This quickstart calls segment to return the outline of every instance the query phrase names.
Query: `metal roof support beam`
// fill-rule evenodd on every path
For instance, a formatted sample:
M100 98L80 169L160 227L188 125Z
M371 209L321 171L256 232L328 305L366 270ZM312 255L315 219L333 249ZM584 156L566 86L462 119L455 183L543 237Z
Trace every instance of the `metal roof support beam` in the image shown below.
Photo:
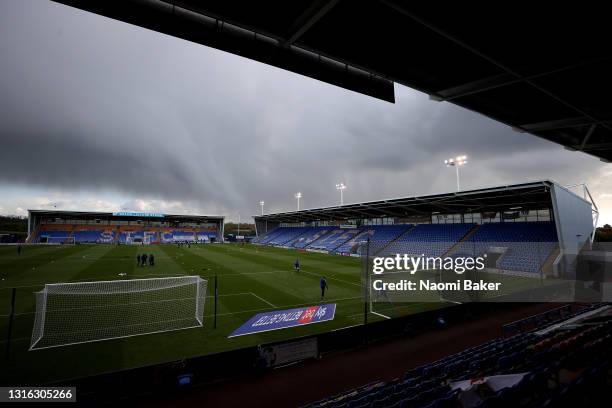
M597 125L596 124L592 124L586 134L579 148L579 150L583 151L589 139L593 133Z
M400 214L393 211L388 211L381 209L375 208L370 209L373 211L375 211L379 214L373 215L373 217L378 218L384 217L386 216L403 217L404 215L405 214Z
M577 149L580 150L587 152L590 151L601 150L608 149L612 149L612 143L597 143L599 144L595 144L587 145L583 147L580 146L576 146Z
M330 0L324 2L324 4L317 8L318 5L314 5L306 10L296 21L290 31L286 36L287 39L281 43L283 47L288 47L294 43L309 29L332 9L340 0Z
M590 65L596 63L602 62L611 58L600 58L593 60L587 61L527 76L517 76L506 72L468 83L445 89L437 92L433 99L440 101L450 101L459 98L499 88L528 80L536 79L542 77L581 67Z
M415 214L422 215L428 215L431 213L419 210L418 210L414 208L406 206L401 206L401 208L407 211L411 212ZM399 215L400 217L406 215Z
M520 129L526 131L542 131L560 129L584 126L591 125L597 125L607 123L611 121L595 121L595 122L584 117L574 117L572 118L566 118L562 119L543 122L533 123L520 125Z
M412 13L391 1L387 0L378 0L382 3L402 14L432 31L492 64L496 66L509 74L513 75L519 78L523 75L516 72L509 67L501 63L495 59L483 53L471 46ZM593 122L600 122L600 120L594 117L580 108L567 101L548 90L528 79L524 79L524 82L562 104L578 113L578 114L588 118ZM603 126L612 131L612 126L602 123Z
M521 81L522 79L505 72L500 74L457 86L449 88L439 91L433 96L430 98L438 101L447 101L481 92L503 86L512 84Z
M347 210L342 213L341 213L344 217L349 218L353 216L350 214L356 214L362 217L364 216L367 217L373 217L373 215L369 213L366 212L353 209L349 209L351 210Z

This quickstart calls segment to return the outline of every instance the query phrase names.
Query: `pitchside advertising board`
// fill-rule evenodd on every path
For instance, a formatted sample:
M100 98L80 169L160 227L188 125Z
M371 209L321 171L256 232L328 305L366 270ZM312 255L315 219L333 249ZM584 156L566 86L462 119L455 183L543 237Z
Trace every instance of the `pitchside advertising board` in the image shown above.
M333 320L335 315L336 304L323 304L313 306L277 311L264 312L255 315L240 327L233 332L229 337L233 337L293 327L301 326Z

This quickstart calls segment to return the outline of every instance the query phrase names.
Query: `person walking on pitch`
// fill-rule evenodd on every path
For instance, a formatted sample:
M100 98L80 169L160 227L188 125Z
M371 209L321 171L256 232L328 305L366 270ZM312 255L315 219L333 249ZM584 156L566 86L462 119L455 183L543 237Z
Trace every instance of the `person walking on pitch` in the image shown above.
M321 295L321 299L323 300L325 295L325 291L328 287L327 281L325 277L323 275L320 280Z

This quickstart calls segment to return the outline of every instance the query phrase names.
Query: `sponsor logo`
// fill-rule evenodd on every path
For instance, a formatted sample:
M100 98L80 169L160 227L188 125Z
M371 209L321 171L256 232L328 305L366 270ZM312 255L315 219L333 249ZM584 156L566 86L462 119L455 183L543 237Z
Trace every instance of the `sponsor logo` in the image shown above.
M320 305L285 310L265 312L257 314L233 332L229 337L233 337L299 326L333 320L335 315L336 304L324 304Z

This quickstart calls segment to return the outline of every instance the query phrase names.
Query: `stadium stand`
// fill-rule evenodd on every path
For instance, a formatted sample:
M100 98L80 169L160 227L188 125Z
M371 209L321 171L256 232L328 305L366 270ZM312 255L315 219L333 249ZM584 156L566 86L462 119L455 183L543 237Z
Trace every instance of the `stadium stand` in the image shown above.
M155 213L142 213L122 212L112 213L46 210L28 210L28 232L27 243L126 244L137 243L149 243L153 244L181 242L223 242L223 217L217 216L177 215L170 215Z
M174 242L192 242L196 240L196 236L194 232L189 230L173 230L172 233L172 238Z
M254 243L265 245L290 247L325 251L340 254L360 254L360 245L370 238L370 251L378 256L388 256L400 253L416 255L441 256L447 254L454 257L465 256L479 256L494 251L499 255L494 266L503 270L531 273L538 273L558 245L554 222L506 222L504 223L487 223L480 225L469 223L439 224L409 224L362 226L358 228L312 227L279 227L259 237Z
M115 236L115 231L109 230L75 230L74 235L76 243L113 243Z
M195 232L196 236L196 240L199 242L209 242L213 239L217 238L218 234L216 230L196 230Z
M160 242L164 244L169 244L174 242L173 234L172 230L164 230L160 231Z
M572 308L570 304L554 309L516 321L508 323L502 326L502 333L504 336L509 335L513 335L519 333L527 332L549 324L561 321L568 317L571 314Z
M501 254L497 260L496 266L501 269L534 273L538 272L551 253L558 245L555 225L551 222L512 222L508 223L496 223L482 224L470 238L459 245L452 251L452 256L461 256L465 255L480 256L494 249Z
M34 243L62 244L67 242L69 238L73 236L73 227L70 225L64 225L60 226L56 225L44 225L38 230L37 235L32 241Z
M67 231L46 231L40 232L39 236L35 242L40 243L59 244L66 243L71 235L71 231Z
M370 237L371 250L376 253L408 230L414 226L410 224L398 224L396 225L383 225L369 226L364 229L365 230L353 239L358 243L364 242ZM337 249L336 252L342 252Z
M258 235L252 242L256 244L260 244L264 245L268 243L277 236L283 232L284 231L280 228L275 228L262 235Z
M456 223L458 224L420 224L399 237L380 252L379 256L401 254L409 254L417 256L422 255L437 256L441 256L446 253L476 225L474 224Z
M364 226L357 228L311 227L279 227L259 237L253 242L261 245L280 246L324 251L340 254L360 254L360 244L370 238L370 252L379 256L388 256L400 253L404 254L436 256L480 256L494 252L498 255L494 267L504 270L537 274L558 246L555 223L542 222L521 222L487 223L480 225L468 223L430 224L407 224Z
M351 239L336 248L334 252L338 254L358 254L360 251L360 245L366 242L370 238L371 242L376 243L380 247L392 241L412 227L411 225L369 225L360 228L360 232Z
M590 315L610 309L609 305L595 304L573 313L567 307L538 317L541 324L538 328L506 338L499 338L446 357L438 361L409 370L403 377L387 381L379 381L309 404L307 408L380 408L384 407L401 408L453 408L466 405L479 408L506 407L600 406L596 404L604 396L608 372L612 355L612 320L588 319Z
M357 228L311 227L279 227L263 235L253 242L261 245L282 246L320 250L337 253L358 253L359 244L366 241L369 237L373 246L377 248L382 248L413 226L409 224L365 226Z
M330 233L322 237L309 245L309 248L320 250L329 251L331 252L341 245L355 237L361 230L357 228L337 228L330 231Z
M289 242L287 246L298 248L306 248L314 242L329 234L331 231L332 227L321 226L323 227L313 227L308 231L297 238Z
M277 229L280 232L267 242L268 245L277 246L285 246L289 242L294 240L301 236L301 235L312 231L312 227L285 227Z
M32 242L37 243L65 243L70 237L74 237L74 243L96 243L109 244L117 242L121 244L126 244L138 242L159 243L167 244L177 242L198 242L205 243L217 238L218 234L218 230L204 229L171 229L147 228L146 230L133 227L120 227L116 229L108 228L100 228L99 226L77 225L54 225L43 225Z
M144 231L140 230L123 230L119 232L119 243L121 244L125 244L138 241L139 239L141 242L144 237Z
M377 252L376 249L381 249L413 226L409 224L399 224L397 225L387 225L363 226L360 228L360 232L351 239L333 250L334 253L343 254L360 254L361 246L369 238L373 249L373 253Z

